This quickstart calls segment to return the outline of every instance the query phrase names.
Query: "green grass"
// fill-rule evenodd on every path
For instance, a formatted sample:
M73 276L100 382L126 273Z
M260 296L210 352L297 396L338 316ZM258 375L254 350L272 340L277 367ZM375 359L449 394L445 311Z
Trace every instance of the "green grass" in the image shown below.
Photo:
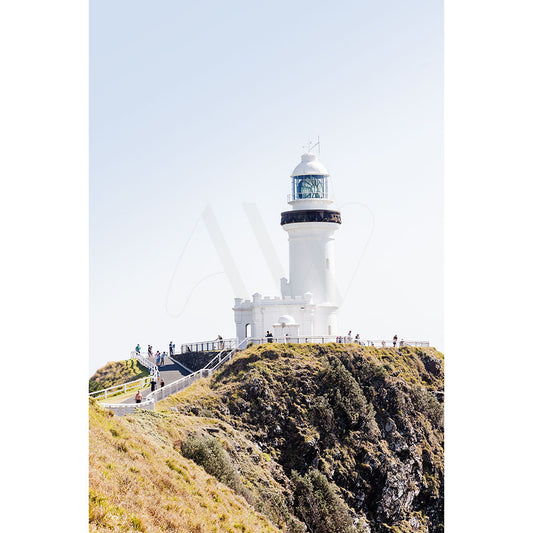
M150 374L146 368L139 364L137 360L133 359L128 359L121 361L109 362L103 367L97 370L93 376L89 380L89 392L101 390L128 382L134 381L143 377L148 377Z

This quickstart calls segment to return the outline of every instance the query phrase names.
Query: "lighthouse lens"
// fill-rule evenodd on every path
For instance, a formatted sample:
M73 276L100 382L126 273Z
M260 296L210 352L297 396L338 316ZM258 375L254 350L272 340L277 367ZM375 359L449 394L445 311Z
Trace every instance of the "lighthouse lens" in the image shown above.
M324 176L311 176L297 177L295 179L295 199L321 198L325 198L324 189Z

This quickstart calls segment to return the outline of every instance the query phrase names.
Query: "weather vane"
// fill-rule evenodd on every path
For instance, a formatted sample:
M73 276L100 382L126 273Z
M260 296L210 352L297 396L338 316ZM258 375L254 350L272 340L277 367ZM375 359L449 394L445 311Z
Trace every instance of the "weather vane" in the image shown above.
M312 141L310 141L305 145L302 147L307 151L305 152L310 153L314 148L318 148L318 155L320 155L320 140L318 135L316 142Z

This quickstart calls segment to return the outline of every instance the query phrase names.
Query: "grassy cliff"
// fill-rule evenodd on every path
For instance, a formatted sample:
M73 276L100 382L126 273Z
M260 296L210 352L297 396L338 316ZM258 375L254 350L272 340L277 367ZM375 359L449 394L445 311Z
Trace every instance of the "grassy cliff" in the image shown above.
M109 430L101 430L102 421L115 424L119 435L135 435L137 461L145 461L137 456L149 445L150 461L146 466L153 483L160 483L158 475L175 477L174 483L190 488L191 473L229 491L219 496L222 509L237 509L226 498L236 498L250 522L244 523L240 515L223 522L217 521L222 511L210 507L209 493L202 489L197 503L204 510L200 522L181 524L179 530L165 525L169 531L281 531L327 533L332 532L422 532L439 533L443 531L443 355L433 349L404 347L397 349L370 348L353 345L287 345L271 344L248 348L209 379L200 381L185 391L157 404L157 412L143 412L121 419L106 416L99 411L95 431L105 434L106 445L114 450L123 443L129 451L133 448ZM117 458L124 459L126 452L115 451L109 467L101 460L94 470L91 462L91 490L112 505L124 501L116 495L120 485L112 472ZM154 526L148 510L142 516L136 515L145 531L162 531ZM151 500L143 483L133 499ZM98 486L105 472L114 488ZM106 529L92 521L95 531ZM166 460L180 469L172 471ZM182 510L193 503L188 501L180 506ZM165 512L167 519L175 515Z
M138 379L149 375L149 371L144 367L140 365L136 359L126 359L128 360L110 362L96 371L94 375L89 380L89 392L97 391L130 381L134 381Z
M144 411L132 416L119 418L99 407L92 399L89 408L90 447L89 464L89 528L90 532L111 531L133 531L154 532L165 531L196 532L275 532L280 531L269 520L255 511L244 497L208 473L193 461L184 457L179 449L186 430L202 431L202 425L191 424L182 417Z

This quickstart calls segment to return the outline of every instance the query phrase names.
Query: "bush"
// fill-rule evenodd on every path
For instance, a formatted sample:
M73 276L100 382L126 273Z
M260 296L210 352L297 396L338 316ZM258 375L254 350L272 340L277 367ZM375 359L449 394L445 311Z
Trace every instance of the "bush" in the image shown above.
M91 379L89 381L89 393L96 392L100 390L102 390L105 388L100 383Z
M332 485L327 481L326 477L317 470L312 469L303 477L293 471L292 478L295 488L294 493L296 514L307 526L312 533L355 533L355 529L349 509L342 499L335 492Z
M368 405L360 385L352 375L337 358L331 358L329 362L328 368L321 377L322 386L320 392L322 392L334 414L336 424L341 434L355 427L362 422L361 416L364 410ZM327 412L324 402L320 402L317 406L323 417Z
M429 391L419 390L412 390L411 397L414 408L428 418L432 424L434 428L442 430L444 422L444 407L437 399L433 393Z
M182 444L181 448L182 454L204 468L206 472L213 476L219 481L246 497L249 491L243 485L240 476L233 463L229 455L224 449L220 442L214 437L195 434L188 436Z

